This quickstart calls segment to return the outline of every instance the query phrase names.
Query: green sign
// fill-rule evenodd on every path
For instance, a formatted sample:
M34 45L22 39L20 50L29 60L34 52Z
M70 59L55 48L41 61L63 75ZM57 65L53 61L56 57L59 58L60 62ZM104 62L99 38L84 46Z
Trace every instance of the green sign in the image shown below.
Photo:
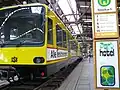
M114 52L114 45L111 43L102 43L104 42L100 43L100 51L99 49L100 56L114 56L115 55Z
M104 49L109 50L113 49L113 47L114 47L112 43L107 43L101 42L100 45L100 49Z
M100 77L101 75L101 85L104 86L114 86L115 84L115 68L112 66L102 66L100 70L100 75L101 73Z
M98 0L99 5L104 6L102 7L108 6L111 2L111 0Z

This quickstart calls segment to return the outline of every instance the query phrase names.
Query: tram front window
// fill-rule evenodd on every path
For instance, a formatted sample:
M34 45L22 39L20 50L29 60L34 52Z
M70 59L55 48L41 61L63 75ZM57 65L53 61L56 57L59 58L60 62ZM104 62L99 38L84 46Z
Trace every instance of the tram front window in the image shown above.
M38 45L42 46L44 43L44 37L45 35L44 24L45 8L41 6L36 6L32 7L21 7L13 8L2 10L0 10L0 37L1 35L0 40L3 44L10 45L15 45L21 43L25 44L24 45L28 44L26 45Z

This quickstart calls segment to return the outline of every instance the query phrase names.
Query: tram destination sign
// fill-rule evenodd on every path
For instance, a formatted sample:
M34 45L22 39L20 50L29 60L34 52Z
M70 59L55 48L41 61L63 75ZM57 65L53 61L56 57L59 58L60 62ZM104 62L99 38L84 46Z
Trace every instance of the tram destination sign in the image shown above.
M95 13L104 12L116 12L116 0L94 0L94 11Z
M118 43L116 39L116 41L114 40L109 41L105 40L107 41L96 41L96 67L97 83L97 87L114 88L119 88L119 74L118 70L119 72L118 67Z

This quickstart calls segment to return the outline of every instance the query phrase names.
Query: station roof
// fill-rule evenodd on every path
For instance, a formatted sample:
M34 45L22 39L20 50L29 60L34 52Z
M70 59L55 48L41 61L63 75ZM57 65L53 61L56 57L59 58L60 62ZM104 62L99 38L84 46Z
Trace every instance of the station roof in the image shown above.
M38 2L47 4L51 3L53 5L57 4L56 5L55 9L56 8L57 8L59 4L59 9L62 9L62 15L59 16L63 16L60 18L64 19L64 18L67 19L67 23L65 19L64 22L65 21L64 23L71 29L72 29L73 36L74 35L75 35L79 38L83 37L84 35L84 39L87 38L92 38L92 27L91 14L91 10L90 5L91 7L91 2L90 0L0 0L0 5L1 7L5 6L9 6L17 4L21 4L25 1L28 3L34 3ZM65 11L64 6L68 7L70 9L66 9Z

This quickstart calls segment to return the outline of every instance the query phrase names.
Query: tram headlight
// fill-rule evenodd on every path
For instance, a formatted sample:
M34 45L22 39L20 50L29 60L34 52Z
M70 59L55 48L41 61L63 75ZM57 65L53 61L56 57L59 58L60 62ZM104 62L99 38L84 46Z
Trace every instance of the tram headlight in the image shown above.
M33 60L34 63L44 63L44 61L45 61L43 57L35 57Z

